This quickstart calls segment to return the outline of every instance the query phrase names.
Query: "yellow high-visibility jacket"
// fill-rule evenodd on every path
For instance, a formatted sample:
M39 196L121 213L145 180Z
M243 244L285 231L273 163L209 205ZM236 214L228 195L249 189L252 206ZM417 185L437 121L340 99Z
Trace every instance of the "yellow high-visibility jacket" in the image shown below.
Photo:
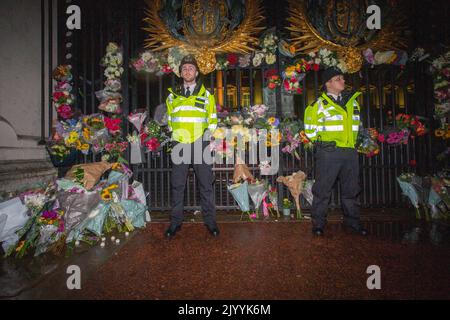
M169 128L172 132L172 139L181 143L192 143L203 135L204 131L208 128L212 133L217 127L217 115L214 95L212 95L202 84L197 94L186 97L169 88L170 94L166 100L168 117L168 124Z
M312 141L336 142L336 147L343 147L354 148L355 146L360 124L360 107L356 99L362 92L355 92L345 104L346 110L345 110L324 93L320 96L314 104L306 107L304 119L305 132L308 138Z

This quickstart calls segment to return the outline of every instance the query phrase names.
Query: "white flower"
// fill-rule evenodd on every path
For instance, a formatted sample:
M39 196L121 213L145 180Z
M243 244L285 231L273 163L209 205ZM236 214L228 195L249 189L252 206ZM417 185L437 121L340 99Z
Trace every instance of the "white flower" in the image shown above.
M321 63L321 59L319 58L315 58L314 61L315 64L320 64Z
M347 67L344 61L340 61L337 66L343 73L347 73L348 69L347 71Z
M275 63L276 61L276 55L274 54L268 53L265 57L265 59L266 63L270 65Z
M142 58L144 61L148 61L153 58L150 52L147 51L142 54Z
M264 54L261 52L257 52L259 53L256 53L252 61L254 66L256 67L260 65L262 62L263 57L264 59Z
M315 58L316 56L316 52L311 52L308 54L311 58Z
M103 154L101 158L102 161L108 161L110 159L110 155L108 154Z

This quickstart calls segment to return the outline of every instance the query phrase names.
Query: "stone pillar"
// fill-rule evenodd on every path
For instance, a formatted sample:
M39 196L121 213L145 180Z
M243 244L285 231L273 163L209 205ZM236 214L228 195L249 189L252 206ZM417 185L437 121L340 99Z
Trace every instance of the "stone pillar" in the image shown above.
M0 59L2 63L0 75L0 191L12 191L17 188L54 178L57 172L50 163L44 146L37 144L41 140L42 78L41 48L42 44L41 23L41 1L31 0L1 0L0 5L0 38L2 42L0 49ZM53 61L48 62L48 22L49 10L45 9L45 63L44 67L46 80L44 84L45 100L45 136L48 137L48 105L49 77L48 71L50 62L52 67L56 64L56 0L46 0L45 5L47 9L48 1L53 1L53 40Z

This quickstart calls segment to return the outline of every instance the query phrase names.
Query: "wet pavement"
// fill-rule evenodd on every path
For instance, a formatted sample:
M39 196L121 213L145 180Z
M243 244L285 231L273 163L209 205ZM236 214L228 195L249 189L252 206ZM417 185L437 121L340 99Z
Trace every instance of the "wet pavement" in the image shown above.
M21 260L0 258L0 297L4 299L282 299L414 299L450 299L450 227L446 224L422 224L410 219L410 213L371 211L363 214L363 222L370 232L369 238L346 234L341 228L341 214L331 214L324 238L316 238L311 235L311 224L309 220L297 221L289 217L256 222L240 221L240 214L218 214L221 236L213 239L201 222L201 215L187 214L182 230L171 240L165 240L163 234L168 225L167 214L152 214L152 221L144 230L136 231L127 238L120 234L121 245L114 245L108 237L105 249L98 246L77 248L75 254L69 258L54 257L48 254L36 258L26 257ZM382 290L368 290L366 284L368 276L366 270L369 265L377 265L381 268ZM68 290L66 283L68 277L67 270L68 265L78 265L81 270L81 290Z

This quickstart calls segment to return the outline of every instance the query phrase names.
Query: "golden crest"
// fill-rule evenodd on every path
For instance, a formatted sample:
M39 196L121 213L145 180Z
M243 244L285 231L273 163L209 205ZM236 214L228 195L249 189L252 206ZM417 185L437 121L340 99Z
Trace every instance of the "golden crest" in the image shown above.
M290 25L287 29L291 31L291 40L297 51L307 53L324 48L335 51L345 61L349 74L359 71L363 63L362 51L368 48L375 50L384 50L401 49L407 46L401 34L406 28L405 17L400 14L401 10L395 10L388 21L384 21L381 30L368 30L366 24L366 10L370 3L366 0L324 0L325 6L319 7L313 2L305 0L289 0L289 19ZM307 2L312 5L307 8Z
M220 53L234 52L247 53L253 50L253 46L258 44L257 34L265 28L258 25L265 19L262 15L262 8L259 0L242 1L238 0L183 0L173 1L156 0L149 3L149 7L146 11L146 16L144 20L148 25L144 30L148 32L148 37L145 41L145 47L155 51L162 50L173 47L179 47L196 56L199 67L201 73L205 74L215 70L215 54Z

